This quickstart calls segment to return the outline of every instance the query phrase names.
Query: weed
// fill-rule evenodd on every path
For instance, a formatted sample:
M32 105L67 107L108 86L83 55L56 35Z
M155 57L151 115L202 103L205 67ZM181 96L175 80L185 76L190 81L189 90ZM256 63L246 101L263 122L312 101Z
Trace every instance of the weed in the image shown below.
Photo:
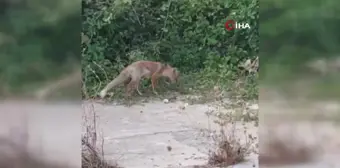
M97 122L96 120L97 116L92 103L89 103L89 104L85 106L83 120L83 124L85 127L85 132L82 136L82 168L120 168L117 163L112 164L105 161L104 154L104 149L103 145L104 143L104 139L102 138L101 146L99 150L97 147L97 140L98 136L97 131L96 125L97 127Z

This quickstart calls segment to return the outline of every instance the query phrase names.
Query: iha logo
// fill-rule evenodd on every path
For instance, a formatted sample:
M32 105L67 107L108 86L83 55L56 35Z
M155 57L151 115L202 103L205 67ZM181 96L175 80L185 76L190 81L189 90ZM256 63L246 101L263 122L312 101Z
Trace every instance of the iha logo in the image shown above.
M233 20L227 20L225 24L226 29L229 31L231 31L235 29L249 29L251 28L249 24L247 23L240 23Z

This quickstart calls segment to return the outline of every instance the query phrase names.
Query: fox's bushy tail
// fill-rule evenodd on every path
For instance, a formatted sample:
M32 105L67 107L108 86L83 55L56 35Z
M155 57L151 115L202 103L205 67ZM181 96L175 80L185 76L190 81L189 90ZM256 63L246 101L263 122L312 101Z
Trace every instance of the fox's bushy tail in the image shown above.
M120 84L124 83L127 79L128 81L129 75L126 73L123 72L121 73L114 79L109 83L101 90L100 94L99 94L101 98L104 98L106 96L107 92L108 91L113 88Z

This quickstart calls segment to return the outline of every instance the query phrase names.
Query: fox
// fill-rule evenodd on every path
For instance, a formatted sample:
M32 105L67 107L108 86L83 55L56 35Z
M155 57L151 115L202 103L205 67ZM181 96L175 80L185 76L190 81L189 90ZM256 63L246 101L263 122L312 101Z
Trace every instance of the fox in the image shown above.
M151 79L152 90L155 95L159 95L158 94L155 89L158 79L163 76L169 78L171 83L176 83L178 80L180 74L178 70L170 65L159 62L151 61L141 60L132 63L124 68L117 77L110 82L101 90L99 94L100 98L104 98L109 90L121 84L124 84L126 91L126 96L130 97L133 91L137 91L140 96L144 95L139 91L139 84L142 79L147 78Z

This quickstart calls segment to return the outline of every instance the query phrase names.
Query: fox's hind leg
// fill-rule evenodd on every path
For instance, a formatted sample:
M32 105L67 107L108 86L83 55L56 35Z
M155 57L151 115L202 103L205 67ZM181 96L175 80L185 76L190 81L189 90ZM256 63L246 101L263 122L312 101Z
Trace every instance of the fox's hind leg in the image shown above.
M126 96L129 97L130 97L135 89L135 86L134 86L136 82L134 81L130 81L126 88Z
M132 92L136 90L137 90L138 93L141 97L142 95L142 94L139 90L140 79L131 79L130 83L127 85L127 93L130 97L132 93Z
M125 81L124 82L125 92L127 93L129 90L128 84L131 82L131 78L130 78Z
M139 90L139 88L140 80L138 80L137 82L136 80L135 87L139 95L142 96L142 94Z

